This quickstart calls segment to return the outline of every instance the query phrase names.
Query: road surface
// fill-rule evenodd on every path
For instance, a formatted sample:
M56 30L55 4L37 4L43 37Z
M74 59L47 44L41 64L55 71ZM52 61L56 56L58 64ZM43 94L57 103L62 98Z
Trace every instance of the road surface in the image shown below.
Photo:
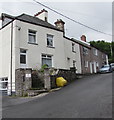
M100 74L88 76L85 76L84 78L76 80L76 81L71 83L70 85L66 86L60 90L55 92L52 92L47 95L43 97L37 98L33 100L29 101L25 103L22 103L3 108L3 118L112 118L112 73L107 73L109 74Z

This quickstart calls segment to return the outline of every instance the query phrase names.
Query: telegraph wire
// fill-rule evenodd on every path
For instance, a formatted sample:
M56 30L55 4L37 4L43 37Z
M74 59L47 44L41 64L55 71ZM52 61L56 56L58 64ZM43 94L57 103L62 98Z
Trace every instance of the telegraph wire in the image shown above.
M113 35L103 32L94 28L88 26L84 24L73 19L65 15L64 15L56 10L53 9L35 0L33 0L33 1L42 6L56 13L57 14L58 14L76 23L87 28L92 30L106 35L113 36Z

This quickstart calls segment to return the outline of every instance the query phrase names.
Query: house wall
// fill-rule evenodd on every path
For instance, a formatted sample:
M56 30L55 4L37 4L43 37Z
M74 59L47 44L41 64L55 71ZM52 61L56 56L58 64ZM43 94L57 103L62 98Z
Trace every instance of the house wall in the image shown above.
M11 28L11 24L7 26L1 30L0 31L0 53L1 51L0 55L1 57L0 68L2 68L0 71L0 77L8 77L9 71L9 69L8 69L10 66L10 46L11 36L10 38L11 31L10 33Z
M12 67L11 66L11 34L13 35L12 37L12 41L14 41L15 37L14 39L14 34L13 34L15 30L15 22L13 22L11 23L5 27L0 30L0 37L1 35L0 39L0 43L1 41L0 46L0 51L1 51L0 53L1 57L0 66L1 70L0 68L0 78L7 77L8 79L8 86L7 86L9 91L8 92L10 95L10 91L12 88L12 91L15 91L15 55L14 42L12 42ZM10 31L13 30L13 32ZM11 70L11 68L12 69L12 73ZM12 85L11 84L12 81ZM12 77L12 80L11 79Z
M93 47L91 47L91 56L92 60L93 68L94 71L92 72L96 73L103 65L108 64L108 58L106 54L97 49ZM94 54L94 50L96 49L97 51L97 55ZM98 64L98 65L97 66L97 64Z
M0 29L0 59L1 57L0 62L0 69L1 67L0 72L0 78L2 75L2 31Z
M42 53L52 55L52 66L59 69L60 68L66 68L65 61L64 45L63 32L57 31L47 28L41 26L37 26L32 24L27 23L18 21L16 21L16 25L20 28L22 29L18 30L17 28L16 33L15 45L16 49L16 64L15 69L17 69L21 67L20 64L20 48L23 48L27 50L27 68L40 69L42 64L41 57ZM36 36L37 41L38 45L30 44L28 42L28 29L34 30L37 31ZM55 35L54 36L54 48L51 48L47 47L47 34Z
M81 60L82 74L85 74L90 73L90 69L91 55L91 51L90 53L91 49L82 45L80 45L80 52ZM88 53L86 55L83 50L84 46L88 51ZM86 66L85 67L85 62L88 62L88 65Z
M64 60L67 69L70 69L70 67L73 67L73 60L76 61L76 66L75 66L77 70L77 73L81 73L81 69L82 71L81 67L81 63L80 60L81 62L80 51L79 44L76 43L67 39L68 38L64 38L64 42L65 52L65 62ZM76 44L75 45L75 52L72 52L72 43ZM69 61L68 59L69 57Z

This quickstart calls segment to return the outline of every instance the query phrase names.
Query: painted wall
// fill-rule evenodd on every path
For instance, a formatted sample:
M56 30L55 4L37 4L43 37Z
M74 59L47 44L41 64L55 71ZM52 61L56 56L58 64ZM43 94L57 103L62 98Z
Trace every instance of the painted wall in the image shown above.
M42 64L41 57L42 53L52 55L52 67L59 68L66 68L65 62L64 45L63 33L59 31L57 31L47 28L41 27L43 26L38 26L31 24L26 23L24 22L16 21L16 25L18 26L16 30L15 47L16 54L15 54L16 59L15 63L16 61L16 69L21 67L20 64L20 48L23 48L27 50L27 66L25 67L36 69L40 69ZM37 44L39 45L29 44L28 41L28 31L29 29L37 31L36 34ZM53 38L54 40L54 48L51 48L47 47L47 34L50 34L54 36ZM18 30L18 27L22 29Z
M10 38L11 32L10 33L11 28L11 24L7 26L1 30L0 31L0 52L1 50L0 55L1 57L0 68L2 68L0 72L0 77L8 77L10 64L10 46L11 36Z
M73 67L73 60L77 62L76 63L77 73L81 73L81 64L80 51L79 44L78 44L74 42L69 40L70 39L64 38L65 53L65 62L67 69L70 69L70 67ZM75 45L75 52L72 52L72 43L76 44Z
M1 58L0 65L1 70L0 68L0 78L7 77L8 77L8 93L9 95L11 91L10 91L12 88L12 91L15 91L15 63L16 65L15 60L15 32L16 26L15 21L11 23L2 29L0 31L0 52L1 50L0 54ZM11 33L12 35L12 68L11 67ZM12 79L11 81L11 77L12 75ZM11 73L11 68L12 70L12 71ZM12 32L10 31L13 30ZM12 81L12 86L11 84Z
M2 75L2 31L0 29L0 59L1 57L0 62L0 78Z

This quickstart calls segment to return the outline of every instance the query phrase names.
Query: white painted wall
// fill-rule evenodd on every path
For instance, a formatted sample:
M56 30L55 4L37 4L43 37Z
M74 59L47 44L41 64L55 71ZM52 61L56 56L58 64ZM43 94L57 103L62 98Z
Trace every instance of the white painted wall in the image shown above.
M10 37L11 39L10 34L11 25L9 25L7 26L1 30L0 31L0 48L1 54L0 52L1 60L2 60L0 66L0 68L2 68L0 72L0 77L8 77L9 72L10 60Z
M8 92L10 95L11 86L10 82L11 84L11 25L12 23L11 23L5 27L4 28L0 30L0 52L1 50L0 54L1 58L0 63L0 69L1 67L0 72L0 78L7 77L8 77ZM13 43L12 56L12 90L15 91L15 63L16 65L15 60L15 48L14 50L15 46L15 41L14 43L15 39L15 31L14 33L15 29L15 22L13 22L13 40L12 39Z
M0 78L2 75L2 31L0 29Z
M21 27L20 32L17 27L16 32L15 47L16 55L16 69L19 68L20 68L20 48L23 48L27 50L27 67L35 69L36 68L40 69L41 67L41 62L42 64L41 58L41 54L43 53L52 55L53 61L53 67L58 68L66 68L65 62L64 45L63 33L59 31L51 30L53 29L45 28L40 26L32 25L34 24L29 24L24 22L16 21L17 26ZM36 34L37 40L38 45L30 44L28 44L28 29L34 30L38 32ZM54 36L54 47L56 48L48 48L47 45L47 34L55 35Z
M75 43L71 41L66 38L64 38L65 54L65 60L66 64L65 62L67 69L70 69L70 67L73 67L73 60L77 61L76 62L77 73L81 73L81 62L80 51L79 44ZM76 44L75 45L75 51L77 52L72 52L72 43ZM70 59L68 62L67 58L71 58ZM70 61L70 65L69 63Z

